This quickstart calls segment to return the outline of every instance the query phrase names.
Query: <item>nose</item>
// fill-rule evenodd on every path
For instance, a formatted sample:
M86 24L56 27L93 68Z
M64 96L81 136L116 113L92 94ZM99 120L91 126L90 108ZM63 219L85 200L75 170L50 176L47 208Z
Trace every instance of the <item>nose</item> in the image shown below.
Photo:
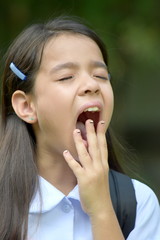
M81 78L81 83L79 91L79 95L84 95L91 94L89 95L95 94L99 94L100 92L100 86L97 80L90 76L86 76L88 77L84 77L83 80Z

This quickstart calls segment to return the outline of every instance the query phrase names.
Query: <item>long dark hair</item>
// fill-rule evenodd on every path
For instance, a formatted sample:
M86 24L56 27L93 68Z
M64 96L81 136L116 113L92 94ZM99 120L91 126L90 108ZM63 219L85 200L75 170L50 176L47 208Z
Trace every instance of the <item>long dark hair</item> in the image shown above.
M108 65L107 53L104 44L95 32L79 21L66 17L60 17L62 18L57 18L45 24L36 24L29 27L20 34L9 48L6 55L5 61L5 65L2 82L1 107L0 145L0 240L23 240L27 237L28 216L29 206L34 193L38 185L38 172L36 166L36 140L31 126L17 117L12 107L11 100L12 94L18 89L28 93L32 91L37 72L40 66L42 56L44 47L48 40L56 35L68 32L75 34L82 34L87 36L95 41L101 50L105 63ZM111 135L108 129L107 133L107 137L109 153L109 166L115 170L123 172L115 153ZM9 66L12 61L27 77L26 81L21 80L10 70Z

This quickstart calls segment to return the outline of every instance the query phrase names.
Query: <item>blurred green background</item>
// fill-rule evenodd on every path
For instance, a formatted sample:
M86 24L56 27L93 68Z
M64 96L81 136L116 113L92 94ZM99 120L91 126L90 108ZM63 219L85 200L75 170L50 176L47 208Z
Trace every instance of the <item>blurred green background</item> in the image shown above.
M33 23L46 20L59 15L75 15L84 18L100 35L106 44L108 50L110 67L112 78L112 82L115 95L115 109L112 121L112 125L118 136L128 142L131 149L136 156L136 164L140 178L153 188L160 200L160 190L159 186L160 178L160 108L160 56L160 0L103 0L54 0L6 0L0 2L0 52L1 58L10 43L24 27Z

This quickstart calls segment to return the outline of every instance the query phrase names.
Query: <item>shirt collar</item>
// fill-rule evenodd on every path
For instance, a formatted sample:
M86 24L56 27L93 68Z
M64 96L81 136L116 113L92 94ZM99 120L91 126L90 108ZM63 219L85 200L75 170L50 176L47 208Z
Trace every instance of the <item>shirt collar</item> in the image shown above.
M78 189L78 185L76 185L74 189L66 196L60 191L51 184L46 180L40 176L39 177L39 182L40 190L37 190L32 200L30 205L29 212L30 214L37 213L41 213L49 211L57 205L58 205L63 198L71 198L80 201L79 191Z

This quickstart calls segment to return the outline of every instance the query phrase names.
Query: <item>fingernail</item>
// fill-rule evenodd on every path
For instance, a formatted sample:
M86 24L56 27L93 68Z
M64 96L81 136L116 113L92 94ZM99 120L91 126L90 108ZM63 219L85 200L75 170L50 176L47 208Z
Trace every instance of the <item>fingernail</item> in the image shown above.
M82 132L78 129L76 129L76 132L78 133Z
M105 121L100 121L100 124L105 124Z
M65 154L68 153L68 150L65 150L64 152Z
M92 120L90 120L90 123L94 123L94 121Z

